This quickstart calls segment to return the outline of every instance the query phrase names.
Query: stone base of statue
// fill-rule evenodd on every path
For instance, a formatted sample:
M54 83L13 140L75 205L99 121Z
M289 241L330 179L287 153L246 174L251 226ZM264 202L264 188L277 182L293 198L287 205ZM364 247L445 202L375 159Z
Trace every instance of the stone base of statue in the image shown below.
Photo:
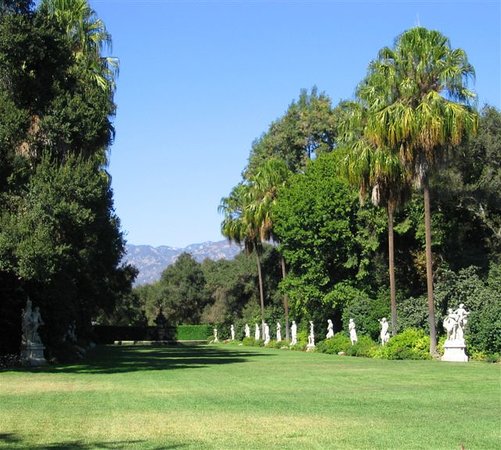
M445 341L444 346L444 354L441 359L442 361L455 362L468 362L468 357L465 353L466 346L464 340L465 339L460 339L450 340L450 339Z
M33 367L38 366L42 366L48 364L44 356L44 351L45 347L43 344L29 343L22 347L21 354L21 360L24 365Z

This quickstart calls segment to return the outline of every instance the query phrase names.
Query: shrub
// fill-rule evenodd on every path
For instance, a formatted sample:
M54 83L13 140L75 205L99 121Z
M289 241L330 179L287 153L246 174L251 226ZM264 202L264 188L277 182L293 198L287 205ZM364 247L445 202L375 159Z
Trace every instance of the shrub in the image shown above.
M177 340L205 340L213 338L213 331L211 325L177 325L176 336Z
M259 347L265 346L264 345L264 341L262 340L255 340L253 337L243 338L242 342L244 346Z
M335 334L332 338L321 341L317 346L317 351L322 353L333 354L337 354L340 352L347 352L351 345L350 339L342 332L338 332L340 333Z
M391 338L387 344L378 352L383 359L399 360L402 359L431 359L429 352L429 336L426 335L424 331L412 328L408 328L401 333Z
M356 325L357 333L364 335L368 335L375 340L380 332L379 320L383 317L389 317L390 312L389 307L389 292L386 296L386 291L381 291L376 299L371 299L365 294L356 299L348 301L342 313L343 329L348 330L349 319L353 318Z
M377 348L377 344L368 336L362 335L363 336L358 336L358 340L356 344L352 345L346 350L346 354L350 356L365 357L372 357L375 352Z

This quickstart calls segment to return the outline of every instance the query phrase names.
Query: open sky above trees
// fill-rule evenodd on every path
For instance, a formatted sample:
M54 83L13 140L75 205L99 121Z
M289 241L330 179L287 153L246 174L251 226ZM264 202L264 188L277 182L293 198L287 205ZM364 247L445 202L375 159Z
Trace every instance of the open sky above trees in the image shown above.
M113 55L120 58L120 74L117 84L116 140L112 148L111 167L116 209L130 243L141 244L183 246L194 242L222 239L220 232L221 215L216 211L219 202L239 180L247 161L252 141L266 131L271 122L281 116L303 87L309 89L315 85L332 99L334 105L341 99L352 98L357 83L365 76L368 64L382 47L392 45L395 37L405 30L419 24L440 31L450 39L452 46L465 49L477 75L474 87L479 97L479 107L486 103L499 108L501 104L501 7L498 1L342 2L337 1L233 2L126 0L93 0L90 4L104 21L113 38Z

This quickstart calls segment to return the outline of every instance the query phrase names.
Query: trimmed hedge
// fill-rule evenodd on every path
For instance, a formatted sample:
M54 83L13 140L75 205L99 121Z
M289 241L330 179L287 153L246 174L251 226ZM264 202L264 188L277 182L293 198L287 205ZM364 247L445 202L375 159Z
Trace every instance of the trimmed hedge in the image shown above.
M178 325L177 327L176 336L177 340L206 340L213 337L213 331L211 325Z

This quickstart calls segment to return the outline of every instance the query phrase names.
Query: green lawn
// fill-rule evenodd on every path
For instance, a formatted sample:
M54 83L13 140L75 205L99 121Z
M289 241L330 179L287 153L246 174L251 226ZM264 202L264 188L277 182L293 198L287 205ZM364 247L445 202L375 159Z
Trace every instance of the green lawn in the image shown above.
M501 365L481 363L445 363L434 361L386 361L226 345L190 347L99 347L83 364L21 371L0 372L0 448L63 449L109 449L134 448L157 449L192 448L271 449L333 448L346 449L461 449L501 448Z

